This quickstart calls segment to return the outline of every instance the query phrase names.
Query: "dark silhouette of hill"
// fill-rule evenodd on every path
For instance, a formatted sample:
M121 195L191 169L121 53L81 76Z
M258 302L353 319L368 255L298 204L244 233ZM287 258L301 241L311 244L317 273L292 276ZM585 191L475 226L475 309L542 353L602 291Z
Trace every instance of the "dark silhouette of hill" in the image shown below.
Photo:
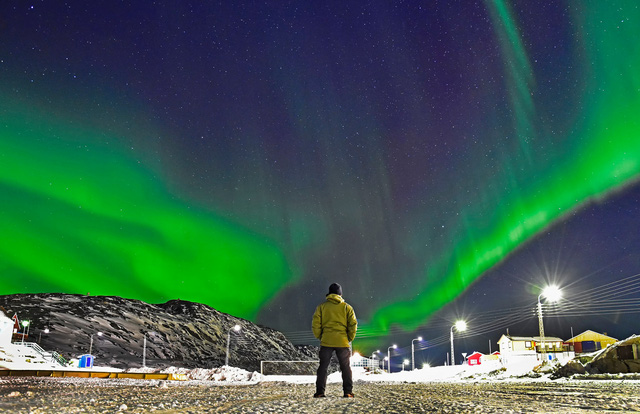
M311 360L314 353L307 347L297 348L280 332L218 311L208 305L180 300L172 300L162 304L149 304L141 301L111 296L92 296L72 294L45 293L41 294L17 294L0 296L0 304L10 318L16 312L20 320L30 320L28 342L38 342L44 349L58 352L68 359L89 353L90 343L93 335L92 353L95 357L95 365L106 365L123 368L141 366L143 361L143 340L146 335L146 365L159 368L169 366L211 368L224 365L227 345L227 336L230 331L230 365L253 371L260 371L260 360ZM237 323L241 328L238 333L232 329Z

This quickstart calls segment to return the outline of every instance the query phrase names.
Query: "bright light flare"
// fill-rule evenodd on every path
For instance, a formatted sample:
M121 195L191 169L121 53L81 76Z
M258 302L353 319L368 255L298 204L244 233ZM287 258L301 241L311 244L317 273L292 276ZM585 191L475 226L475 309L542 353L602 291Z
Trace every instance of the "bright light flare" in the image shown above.
M542 293L542 297L543 295L548 301L553 302L558 301L562 296L562 292L558 286L554 285L550 285L545 288Z
M456 330L460 332L464 331L467 329L467 325L465 321L460 320L455 323Z

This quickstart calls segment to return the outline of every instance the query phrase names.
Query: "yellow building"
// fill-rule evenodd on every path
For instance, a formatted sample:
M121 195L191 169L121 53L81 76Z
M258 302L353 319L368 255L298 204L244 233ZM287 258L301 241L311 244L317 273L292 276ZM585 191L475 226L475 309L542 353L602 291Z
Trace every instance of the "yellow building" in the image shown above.
M566 343L573 347L576 354L581 353L593 352L597 350L605 348L609 345L618 342L617 338L610 337L605 334L601 334L591 330L588 330L567 340Z

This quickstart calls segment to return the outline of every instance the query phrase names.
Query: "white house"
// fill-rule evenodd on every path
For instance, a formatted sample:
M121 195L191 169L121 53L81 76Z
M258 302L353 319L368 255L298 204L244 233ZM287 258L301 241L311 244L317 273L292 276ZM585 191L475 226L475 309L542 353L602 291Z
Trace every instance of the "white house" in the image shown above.
M13 333L14 321L10 318L5 315L1 310L0 313L0 346L10 345L12 340Z
M498 342L501 355L516 354L525 355L529 354L534 355L540 352L548 353L563 352L563 339L556 337L549 337L545 336L544 345L544 350L541 349L542 345L541 337L537 336L520 336L502 335Z

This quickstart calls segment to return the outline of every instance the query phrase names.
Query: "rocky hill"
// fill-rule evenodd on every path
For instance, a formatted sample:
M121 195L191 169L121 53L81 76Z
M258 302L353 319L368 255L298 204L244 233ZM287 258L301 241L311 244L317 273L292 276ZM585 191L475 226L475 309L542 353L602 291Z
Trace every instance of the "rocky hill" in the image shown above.
M584 378L592 378L596 379L611 378L610 375L623 374L635 374L637 375L625 377L628 379L638 379L637 374L640 374L640 336L632 335L632 336L593 353L580 355L557 369L551 377L555 379L563 377L567 377L576 376Z
M220 312L206 305L180 300L172 300L162 304L149 304L141 301L109 296L92 296L48 293L44 294L20 294L0 296L0 304L9 318L16 313L20 320L30 320L28 342L38 342L45 350L56 351L67 358L76 358L88 352L93 338L92 350L96 365L108 365L121 368L141 366L143 361L143 342L146 335L146 365L160 368L168 366L211 368L225 365L227 337L230 332L230 365L249 370L260 371L260 360L313 360L309 348L299 349L289 342L281 332ZM241 329L237 332L232 328L237 324Z

